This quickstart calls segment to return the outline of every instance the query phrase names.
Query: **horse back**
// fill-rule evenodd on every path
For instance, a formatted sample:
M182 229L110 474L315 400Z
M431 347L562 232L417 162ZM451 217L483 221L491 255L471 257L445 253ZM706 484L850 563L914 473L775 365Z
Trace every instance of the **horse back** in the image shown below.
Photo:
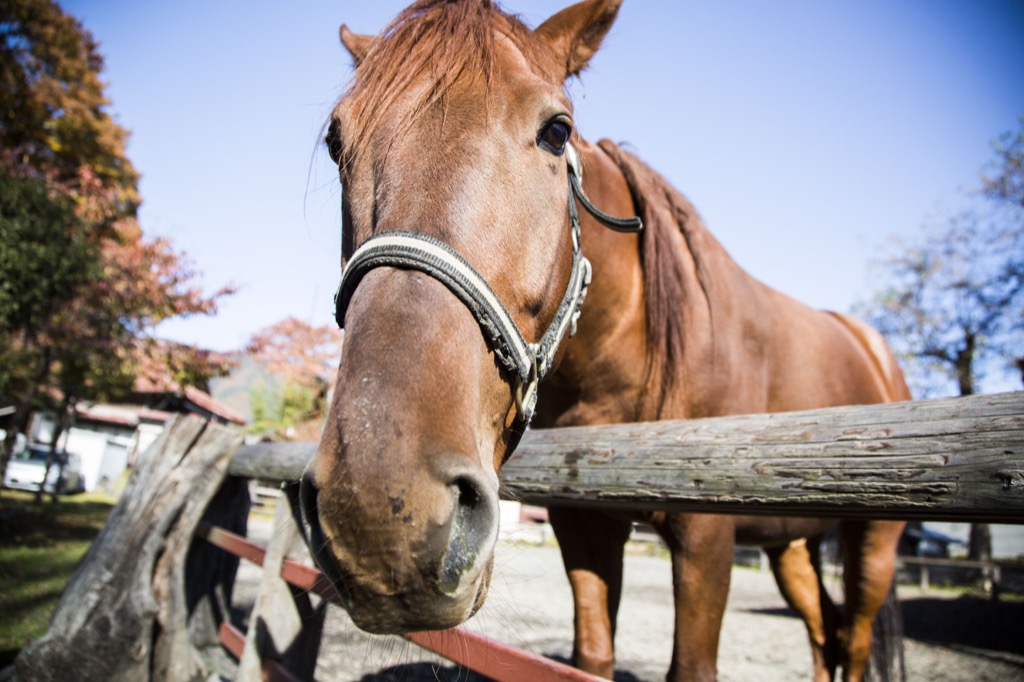
M883 403L910 399L911 395L896 359L879 332L860 320L848 315L814 309L764 286L767 291L758 308L747 312L759 327L766 350L763 355L763 370L766 376L766 403L760 411L779 412L847 405Z
M893 354L877 331L850 316L816 310L764 284L744 270L709 231L691 203L647 164L607 140L598 145L621 171L645 228L641 259L645 291L647 352L651 394L660 397L651 409L641 410L641 419L688 418L796 410L910 399L910 394Z
M894 355L882 336L877 330L855 317L839 313L828 312L837 320L847 328L863 347L871 360L872 370L879 385L885 388L887 394L884 402L892 402L912 399L911 394L902 371Z

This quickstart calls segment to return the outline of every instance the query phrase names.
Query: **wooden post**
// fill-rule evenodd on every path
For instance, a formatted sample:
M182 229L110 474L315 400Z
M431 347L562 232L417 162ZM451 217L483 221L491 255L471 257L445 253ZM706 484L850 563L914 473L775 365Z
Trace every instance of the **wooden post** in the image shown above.
M188 680L206 676L205 665L188 641L182 568L176 568L191 542L196 523L225 476L230 458L243 441L240 433L195 417L176 417L169 421L161 438L139 458L128 485L107 522L72 575L58 603L48 631L21 651L14 666L14 679L29 682L95 681Z
M292 510L286 496L282 495L278 500L272 538L267 548L258 595L250 617L250 622L235 682L260 682L265 661L275 661L299 679L313 679L328 602L322 600L315 607L308 591L296 589L280 576L285 558L311 563L308 551L294 520Z
M219 638L220 625L230 621L233 590L240 558L224 551L197 537L192 542L184 562L184 592L189 640L193 648L200 652L208 668L224 677L233 677L236 668L234 661L224 654ZM248 517L251 506L249 480L228 475L201 517L201 523L213 525L242 536L247 534Z

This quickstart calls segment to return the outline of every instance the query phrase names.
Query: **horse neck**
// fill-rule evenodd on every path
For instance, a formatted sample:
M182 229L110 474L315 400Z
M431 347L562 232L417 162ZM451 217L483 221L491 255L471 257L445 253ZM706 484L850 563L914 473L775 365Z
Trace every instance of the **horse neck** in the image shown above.
M676 351L675 364L685 355L697 355L706 344L678 327L683 323L698 329L710 319L697 262L688 256L687 244L679 229L665 229L660 225L669 219L660 203L648 201L639 192L647 182L635 176L640 164L607 141L595 145L580 141L579 148L582 160L584 189L601 211L618 216L642 214L646 225L644 235L617 233L598 223L586 211L581 211L582 247L593 266L593 279L579 321L578 334L567 341L560 365L542 392L536 424L540 426L651 420L663 416L665 374L673 365L664 358ZM664 347L663 321L671 325L676 336L686 333L687 343ZM703 246L705 242L702 227L692 237ZM669 398L676 403L681 397L676 389ZM677 291L697 293L679 296Z
M583 313L601 325L601 333L583 336L582 357L616 357L615 363L605 363L601 370L617 377L617 385L627 395L639 385L634 414L622 415L634 420L700 416L726 411L723 403L736 399L723 389L733 383L728 378L740 365L744 350L731 343L741 338L740 327L752 328L765 288L741 269L706 228L692 204L649 167L606 140L585 148L584 186L601 208L618 215L641 214L646 230L640 238L613 233L592 221L584 224L584 243L594 266L594 283ZM615 402L624 408L631 403L620 396Z
M644 287L637 235L613 231L599 223L580 205L581 248L593 267L593 275L578 323L577 333L564 341L558 365L541 390L534 425L541 427L637 420L641 415L635 410L643 388L645 330L644 325ZM598 147L579 139L576 146L581 158L584 190L601 210L615 216L635 215L635 211L629 187L613 160Z

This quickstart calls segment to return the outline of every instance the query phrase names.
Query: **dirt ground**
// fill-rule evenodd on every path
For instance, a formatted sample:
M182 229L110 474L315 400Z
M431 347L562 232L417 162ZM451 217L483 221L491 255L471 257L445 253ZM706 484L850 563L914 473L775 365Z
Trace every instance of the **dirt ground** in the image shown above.
M908 681L937 682L1024 680L1024 604L1020 602L993 602L952 592L899 587L905 630L905 663ZM491 590L484 608L465 626L491 638L565 662L572 653L572 601L558 550L553 548L501 543L498 548ZM719 678L722 682L749 682L810 679L810 655L802 624L789 610L776 589L770 573L748 568L735 568L720 645ZM403 682L455 681L476 682L482 678L396 637L369 636L356 629L340 607L329 610L315 678L322 681ZM630 554L626 559L624 592L616 642L617 660L615 681L664 680L672 647L673 610L668 559ZM251 605L259 575L257 568L243 565L236 591L236 603L241 609Z

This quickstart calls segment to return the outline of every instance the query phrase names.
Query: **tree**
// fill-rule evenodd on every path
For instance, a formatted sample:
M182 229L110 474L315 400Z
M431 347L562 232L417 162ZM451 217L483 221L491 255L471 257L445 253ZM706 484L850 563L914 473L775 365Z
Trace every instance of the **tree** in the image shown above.
M210 383L212 379L227 376L239 363L229 355L160 339L145 337L136 341L133 348L134 388L140 391L181 391L183 386L192 386L210 394Z
M986 171L982 173L983 191L986 196L999 202L1005 202L1024 209L1024 114L1019 120L1019 130L1015 133L1009 131L1000 136L993 145L997 159L990 165L996 174L990 177Z
M859 305L858 312L879 328L903 360L910 381L920 396L948 391L943 386L952 379L960 395L974 394L988 366L1006 370L1021 366L1024 335L1024 182L1020 165L1024 154L1024 117L1018 135L1005 134L994 145L998 158L995 177L982 176L983 193L974 207L950 219L944 227L880 263L888 284L868 303Z
M138 206L137 173L124 152L128 133L111 118L100 78L104 62L90 33L51 0L6 0L0 7L0 146L7 150L15 150L20 165L47 173L57 182L73 188L81 181L80 170L87 166L105 192L106 204L102 208L111 216L134 215Z
M881 263L890 283L869 303L861 305L857 311L876 326L901 358L915 392L924 395L943 391L942 385L953 379L960 395L975 394L986 364L1018 369L1024 382L1024 243L1024 116L1017 134L1006 133L993 144L997 159L990 166L995 175L982 174L982 203L955 217L943 228ZM988 524L971 524L968 555L975 560L991 559L991 538ZM982 575L987 589L991 589L991 575Z
M25 428L31 410L44 407L64 413L77 398L110 398L131 391L140 356L139 350L159 322L170 317L215 313L219 299L233 291L230 286L208 295L194 284L196 273L185 256L175 250L167 240L145 238L136 217L140 200L137 189L138 175L125 153L126 131L111 118L100 78L103 62L91 34L51 0L9 0L0 5L0 153L3 163L0 193L0 233L4 246L0 273L0 393L18 407L0 455L0 474L4 470L16 432ZM180 367L199 367L211 361L198 352L193 361L176 360Z
M1007 207L1009 211L1018 213L1018 225L1020 220L1019 213L1024 207L1024 115L1019 119L1019 127L1016 133L1006 132L993 144L998 159L991 165L995 173L993 177L983 172L983 191L985 195L999 204ZM1024 325L1019 315L1016 324L1011 324L1012 345L1017 349L1013 364L1020 375L1022 383L1024 383L1024 335L1021 331ZM1018 257L1013 260L1005 276L1019 282L1024 276L1022 269L1020 256L1022 244L1014 244Z
M284 433L299 423L318 419L325 411L329 383L337 369L344 333L332 325L316 327L295 318L288 318L254 333L247 346L247 352L283 381L283 388L279 395L269 393L266 387L257 387L252 391L253 429L261 431L272 430Z
M925 395L947 392L951 380L961 396L975 394L988 364L1012 362L1020 347L1014 342L1020 332L1023 279L1015 271L1019 270L1024 236L1019 225L1014 229L986 221L973 211L951 219L945 230L934 233L882 263L889 276L889 285L875 295L874 301L858 310L882 332L901 358L916 394Z
M61 195L52 195L43 182L2 170L0 174L0 242L4 247L0 252L0 348L25 348L27 341L59 307L68 303L80 286L96 276L99 265L97 250L87 236L84 222L79 219L71 202ZM28 378L18 373L27 366L13 353L0 367L0 395L6 395L9 382L23 382ZM61 268L51 267L60 262Z

